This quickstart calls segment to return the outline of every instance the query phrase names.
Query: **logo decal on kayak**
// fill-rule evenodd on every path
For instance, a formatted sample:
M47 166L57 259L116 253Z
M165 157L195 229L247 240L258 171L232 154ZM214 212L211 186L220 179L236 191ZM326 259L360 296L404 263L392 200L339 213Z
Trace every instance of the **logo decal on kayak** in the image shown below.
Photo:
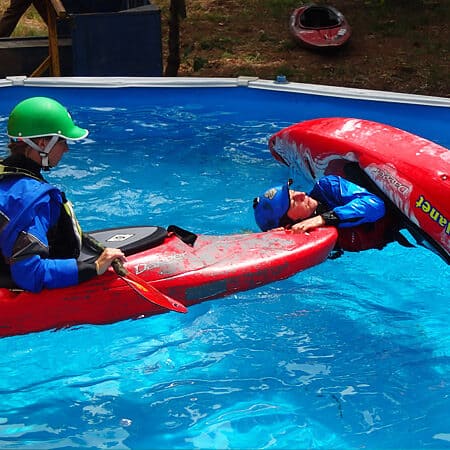
M134 234L117 234L107 239L106 242L122 242L134 236Z
M450 236L450 220L447 218L437 209L428 201L426 200L424 196L420 195L420 196L416 202L416 207L426 214L435 222L439 224L444 229L446 234Z
M153 270L157 268L160 274L173 272L175 270L181 270L178 265L182 263L186 260L187 256L187 252L182 252L182 253L170 255L169 254L164 256L164 261L159 260L155 261L151 261L144 263L139 263L135 268L135 274L140 275L145 272Z
M405 184L398 180L395 175L383 169L378 167L368 168L368 172L373 174L373 180L378 181L384 185L389 185L396 189L400 194L404 195L408 195L411 189Z

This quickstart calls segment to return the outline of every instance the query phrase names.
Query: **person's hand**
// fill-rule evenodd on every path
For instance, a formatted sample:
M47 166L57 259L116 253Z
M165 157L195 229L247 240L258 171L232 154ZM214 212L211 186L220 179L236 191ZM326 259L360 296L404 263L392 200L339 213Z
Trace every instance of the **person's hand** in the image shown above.
M101 275L106 272L106 271L110 266L115 259L119 259L120 261L125 262L125 256L120 249L110 248L106 248L104 250L96 261L97 275Z
M292 229L292 232L297 233L303 233L318 227L325 225L325 220L319 215L320 216L315 216L304 220L300 222L293 225L291 229Z

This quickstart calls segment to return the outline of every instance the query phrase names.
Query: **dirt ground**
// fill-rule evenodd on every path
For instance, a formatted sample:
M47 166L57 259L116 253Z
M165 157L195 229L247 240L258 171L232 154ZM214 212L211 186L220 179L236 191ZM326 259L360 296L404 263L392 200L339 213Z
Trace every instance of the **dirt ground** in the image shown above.
M289 31L289 19L294 9L309 2L298 0L185 0L187 17L181 20L180 47L181 64L178 72L178 76L217 77L256 76L263 79L271 80L282 74L290 81L450 97L450 0L332 0L326 1L345 15L352 29L352 36L347 46L332 52L320 52L303 48L295 41ZM34 10L30 8L17 27L14 35L42 35L46 28ZM152 4L160 7L162 18L162 38L165 66L167 62L169 29L168 24L170 4L183 3L179 0L151 0ZM0 13L8 6L10 0L0 0Z
M306 2L287 0L186 0L187 17L181 21L181 63L178 76L235 77L240 75L255 76L264 79L275 79L277 75L284 74L289 81L450 97L449 29L450 19L450 1L418 0L335 0L330 3L344 14L352 28L352 36L347 46L332 52L320 52L303 48L295 42L288 28L290 15L295 8ZM163 18L163 36L164 54L167 59L168 13L170 0L152 0L161 9Z

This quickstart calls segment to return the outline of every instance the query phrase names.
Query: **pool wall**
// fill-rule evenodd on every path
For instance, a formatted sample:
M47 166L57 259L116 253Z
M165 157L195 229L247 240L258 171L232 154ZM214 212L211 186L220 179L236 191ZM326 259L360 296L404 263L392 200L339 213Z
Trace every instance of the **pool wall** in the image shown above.
M305 115L309 118L326 117L352 117L371 120L395 126L436 142L450 148L450 99L446 98L368 90L287 82L281 83L249 77L227 78L178 78L154 77L150 78L128 77L121 78L109 77L96 78L92 77L45 78L10 77L0 81L0 114L6 116L16 103L24 98L39 95L55 97L68 107L97 105L105 107L123 105L129 108L135 105L150 104L155 106L178 105L198 105L198 109L223 110L230 113L223 118L225 123L243 115L256 121L276 117L289 123L300 122Z

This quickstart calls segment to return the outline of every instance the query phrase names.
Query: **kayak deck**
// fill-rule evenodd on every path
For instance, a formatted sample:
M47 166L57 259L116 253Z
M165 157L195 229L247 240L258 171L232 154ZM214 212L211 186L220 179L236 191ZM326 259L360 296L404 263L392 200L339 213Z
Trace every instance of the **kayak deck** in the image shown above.
M208 300L251 289L286 278L324 261L334 246L338 233L333 227L324 227L307 234L295 234L284 231L217 236L199 235L193 246L188 245L173 234L169 234L161 244L127 257L126 268L166 294L188 306ZM28 292L0 289L0 336L6 336L82 324L103 324L166 312L166 310L145 300L130 288L126 282L109 269L105 274L78 285L60 289L45 290L38 294Z

